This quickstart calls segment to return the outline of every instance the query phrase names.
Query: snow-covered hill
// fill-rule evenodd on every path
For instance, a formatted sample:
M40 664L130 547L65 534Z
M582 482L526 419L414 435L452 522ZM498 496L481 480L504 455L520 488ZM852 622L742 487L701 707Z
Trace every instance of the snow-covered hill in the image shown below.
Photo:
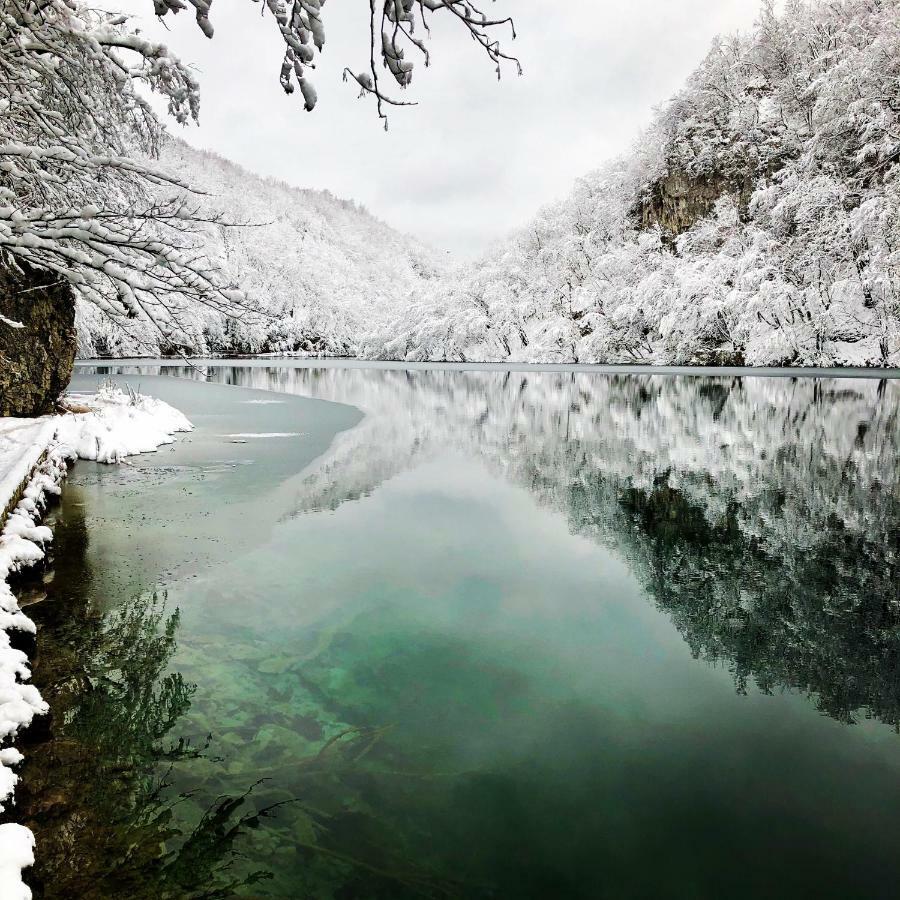
M150 325L129 326L128 335L95 308L81 303L78 313L80 355L112 356L144 355L183 349L190 353L306 353L332 355L355 355L359 337L382 329L408 304L411 292L426 294L440 272L440 257L434 250L384 224L355 203L336 198L327 191L302 190L252 173L212 153L196 150L179 140L169 140L159 164L206 194L188 199L209 215L220 215L224 223L207 226L205 253L268 314L234 320L199 307L189 323L182 348L171 347Z
M754 33L718 40L682 90L661 109L630 155L582 179L567 199L542 211L532 224L463 273L445 281L440 292L426 292L365 349L369 356L413 359L829 365L900 365L900 0L787 0L783 14L766 2Z

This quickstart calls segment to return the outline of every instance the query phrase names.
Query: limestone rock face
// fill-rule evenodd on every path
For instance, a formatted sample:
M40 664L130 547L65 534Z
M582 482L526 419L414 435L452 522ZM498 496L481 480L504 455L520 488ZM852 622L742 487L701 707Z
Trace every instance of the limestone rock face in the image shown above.
M52 272L25 267L6 265L0 258L0 315L22 324L23 328L14 328L0 321L0 416L37 416L53 412L57 400L69 382L76 351L75 302L71 288Z
M713 174L702 176L695 176L676 171L656 181L642 201L639 212L640 226L643 230L659 224L665 239L671 242L679 235L688 230L697 222L711 213L717 200L724 195L730 195L736 200L741 216L745 216L753 188L752 178L740 179Z

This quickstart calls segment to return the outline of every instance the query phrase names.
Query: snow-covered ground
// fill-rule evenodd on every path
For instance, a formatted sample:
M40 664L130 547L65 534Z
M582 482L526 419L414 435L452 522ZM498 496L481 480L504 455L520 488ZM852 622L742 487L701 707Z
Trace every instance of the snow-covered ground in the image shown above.
M127 393L114 386L107 386L95 395L67 394L66 401L72 410L87 406L91 412L70 414L57 418L56 441L72 450L74 457L106 463L113 463L124 457L156 450L159 446L174 442L174 433L191 431L192 425L182 413L160 400L135 393Z
M192 425L183 414L161 401L106 385L95 395L68 395L62 404L72 412L35 419L0 419L0 510L10 510L0 533L0 748L0 811L11 798L18 778L13 768L24 759L19 751L8 745L19 731L49 708L35 687L28 683L31 674L26 653L13 647L9 631L35 632L34 623L22 613L7 581L9 575L42 559L52 535L50 529L38 523L48 495L58 494L70 461L79 458L111 463L130 455L156 450L160 445L173 442L175 433L192 430ZM32 894L21 878L22 870L33 863L34 838L30 831L19 824L0 825L0 896L6 900L28 900Z
M57 424L56 417L44 417L35 419L17 418L0 418L0 510L5 510L19 488L24 482L53 438Z

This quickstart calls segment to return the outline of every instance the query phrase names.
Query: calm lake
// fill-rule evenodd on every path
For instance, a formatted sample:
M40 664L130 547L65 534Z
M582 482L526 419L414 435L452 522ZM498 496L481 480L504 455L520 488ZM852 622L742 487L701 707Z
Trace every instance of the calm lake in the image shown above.
M53 568L21 589L39 629L34 677L53 713L27 748L16 818L36 831L38 861L30 877L36 897L77 898L695 898L895 898L900 869L900 380L408 369L281 363L210 365L207 379L184 365L82 367L72 389L91 390L109 375L181 408L197 428L174 445L114 467L77 463L53 515Z

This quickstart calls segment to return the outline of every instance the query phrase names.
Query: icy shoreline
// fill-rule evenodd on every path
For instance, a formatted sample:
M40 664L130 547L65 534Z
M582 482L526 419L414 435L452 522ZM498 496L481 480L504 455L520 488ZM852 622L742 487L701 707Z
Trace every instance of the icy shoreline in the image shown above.
M76 371L97 373L112 370L123 373L154 367L157 371L164 368L197 367L270 367L276 365L291 369L304 368L339 369L344 368L410 371L415 372L423 371L569 373L608 375L633 375L654 376L667 375L727 378L839 378L890 379L900 378L900 368L860 367L845 367L707 366L680 366L672 365L504 362L407 361L383 359L379 360L348 357L273 357L262 355L225 356L206 355L185 357L139 357L78 358L75 363Z
M4 513L0 535L0 752L0 812L11 799L19 776L13 770L24 758L11 744L18 732L29 725L35 716L46 713L49 707L29 680L31 674L27 654L13 646L10 631L35 634L35 624L22 612L8 582L8 576L43 559L52 534L47 526L39 524L49 496L59 494L70 463L79 458L112 464L127 456L152 451L175 440L174 434L192 430L192 425L182 413L161 401L135 393L127 393L114 386L104 386L96 395L68 395L63 402L69 413L37 419L0 419L0 510ZM22 870L34 862L34 837L30 830L17 823L0 824L0 896L6 900L30 900L31 892L22 880Z

